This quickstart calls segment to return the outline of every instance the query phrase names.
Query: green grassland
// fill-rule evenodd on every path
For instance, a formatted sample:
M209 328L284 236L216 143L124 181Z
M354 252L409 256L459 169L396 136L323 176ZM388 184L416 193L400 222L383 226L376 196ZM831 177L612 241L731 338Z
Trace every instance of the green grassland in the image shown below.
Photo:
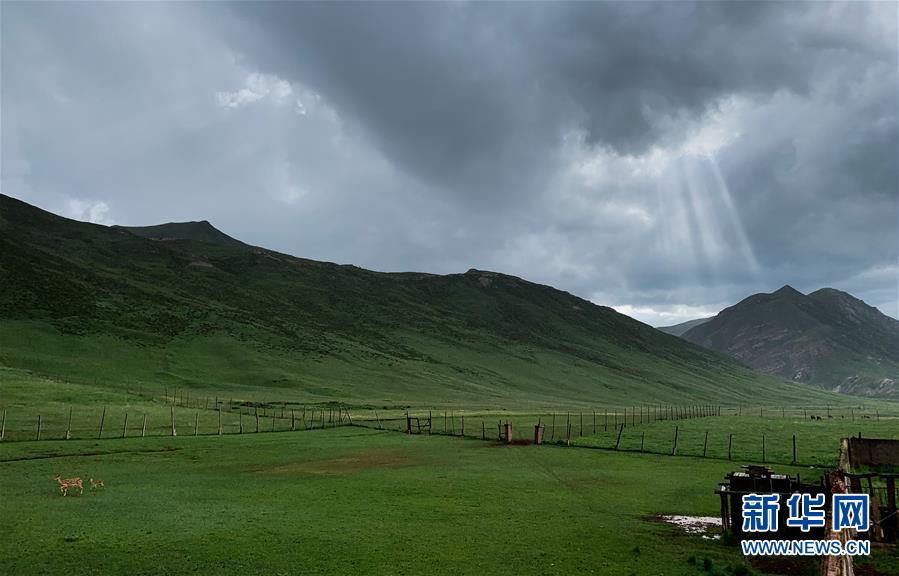
M305 260L234 242L203 242L195 238L220 238L216 230L188 230L184 240L153 241L119 229L68 221L0 195L0 404L4 440L0 445L0 518L12 536L0 539L0 573L292 574L411 573L462 574L746 574L738 550L650 520L654 514L716 515L719 503L712 492L727 471L762 460L761 437L767 438L765 460L808 479L835 462L841 435L898 437L899 403L841 395L759 374L729 359L569 294L509 276L476 270L452 275L385 273ZM62 499L50 477L55 473L106 479L107 490ZM537 422L546 425L547 447L503 446L491 441L499 422L512 421L516 437L530 437ZM433 436L397 434L407 413L434 416ZM683 414L699 405L714 405L722 416L659 421L661 411ZM790 467L792 435L797 435L800 466ZM634 424L633 405L657 412ZM630 409L631 418L616 452L617 429ZM883 553L873 563L893 567L899 560ZM679 435L678 457L669 455L675 425ZM593 431L593 411L603 414L602 430ZM732 461L727 461L726 440L733 433ZM699 458L707 430L709 458Z
M119 573L142 574L348 574L352 573L431 574L701 574L706 557L726 574L742 563L738 549L652 521L653 514L717 515L716 481L738 464L718 461L532 446L512 447L445 437L409 436L354 427L278 434L188 438L159 438L41 443L16 443L0 445L0 475L4 484L0 512L6 526L15 526L15 537L1 539L0 572L7 574ZM57 472L65 476L100 477L108 487L81 496L61 497L51 476Z
M796 463L807 466L837 466L840 438L861 435L865 437L899 439L899 413L893 405L886 404L887 411L843 410L830 409L831 417L826 418L827 408L805 409L791 408L783 418L780 410L769 409L765 417L737 415L738 409L727 409L722 415L640 423L627 408L627 419L623 407L597 411L594 430L593 412L532 413L459 410L433 412L433 434L463 435L474 438L498 439L501 423L512 423L514 439L533 440L535 424L544 425L544 442L560 443L577 447L599 448L624 451L671 454L674 449L674 437L677 432L677 455L702 457L772 464L793 464L793 435L797 446ZM394 410L357 414L354 422L371 427L400 431L406 427L405 416ZM409 413L421 423L428 422L428 411L413 410ZM826 414L820 421L802 417L802 410ZM569 418L571 423L570 437L568 431Z

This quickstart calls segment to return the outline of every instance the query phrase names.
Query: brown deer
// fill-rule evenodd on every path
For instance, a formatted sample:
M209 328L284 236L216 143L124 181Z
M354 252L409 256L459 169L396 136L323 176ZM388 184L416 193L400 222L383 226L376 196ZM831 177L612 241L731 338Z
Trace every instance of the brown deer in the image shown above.
M83 488L82 479L78 477L71 478L67 479L61 479L57 473L54 478L59 484L62 495L65 496L67 495L68 489L76 487L80 489L80 493L83 494Z
M90 478L91 489L94 489L102 487L105 488L105 485L103 480L102 479L98 479Z

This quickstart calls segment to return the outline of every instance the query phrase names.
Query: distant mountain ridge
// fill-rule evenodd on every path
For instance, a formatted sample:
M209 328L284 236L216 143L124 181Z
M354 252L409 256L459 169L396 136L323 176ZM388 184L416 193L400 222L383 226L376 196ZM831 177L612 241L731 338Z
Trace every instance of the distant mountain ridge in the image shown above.
M701 318L688 321L674 325L657 327L657 329L666 333L676 336L680 336L689 330L710 320L714 317L708 317L704 318Z
M899 322L851 295L832 288L823 288L806 295L787 285L774 292L755 294L722 311L715 317L685 331L680 337L696 344L725 353L760 372L777 375L799 382L812 383L838 392L872 396L899 397Z
M115 226L111 228L123 230L144 238L161 241L176 240L192 240L231 246L246 246L245 244L231 237L214 227L209 221L175 222L149 226Z
M411 401L431 404L459 402L483 406L658 402L774 402L834 401L833 394L757 373L720 354L663 333L626 316L563 291L500 273L474 270L459 274L387 273L305 259L239 243L205 222L135 228L109 227L65 219L0 194L0 364L112 386L127 386L129 382L214 391L233 388L250 397L377 402L382 406Z

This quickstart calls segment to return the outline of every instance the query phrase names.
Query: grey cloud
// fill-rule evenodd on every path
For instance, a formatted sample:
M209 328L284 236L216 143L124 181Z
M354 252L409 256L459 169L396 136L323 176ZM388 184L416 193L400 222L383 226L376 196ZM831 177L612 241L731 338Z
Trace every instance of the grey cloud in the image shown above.
M76 217L134 224L206 218L240 239L296 254L384 270L463 271L471 266L509 272L631 310L644 320L671 322L789 282L803 291L834 284L897 314L897 52L895 3L671 3L442 3L2 4L2 191Z

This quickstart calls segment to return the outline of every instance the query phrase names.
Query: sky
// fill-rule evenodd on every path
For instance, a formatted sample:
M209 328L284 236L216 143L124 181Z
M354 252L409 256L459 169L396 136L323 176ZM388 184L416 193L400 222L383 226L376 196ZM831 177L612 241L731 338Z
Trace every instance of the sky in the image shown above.
M142 225L204 219L239 240L295 255L378 270L459 273L473 268L503 272L568 291L654 325L666 325L713 314L751 294L790 285L805 293L826 286L848 291L895 318L899 312L899 145L897 141L897 2L523 3L4 3L0 7L0 192L68 217L105 224Z

